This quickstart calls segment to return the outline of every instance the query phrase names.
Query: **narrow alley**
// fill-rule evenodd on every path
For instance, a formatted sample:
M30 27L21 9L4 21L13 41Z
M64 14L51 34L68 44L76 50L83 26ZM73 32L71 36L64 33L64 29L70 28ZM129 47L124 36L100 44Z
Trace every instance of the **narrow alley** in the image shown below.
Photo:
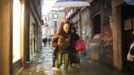
M0 56L0 75L134 75L134 0L1 0L0 3L0 51L1 49ZM57 68L52 67L52 62L56 61ZM70 64L75 63L79 64L79 55L80 57L80 66L74 64L70 66ZM54 51L50 48L52 47L56 50ZM82 47L78 49L79 45ZM60 65L64 62L64 65ZM52 45L52 41L54 42ZM48 42L50 43L45 43ZM69 63L69 68L68 66Z
M28 65L25 67L24 68L20 73L17 74L20 75L126 75L128 74L124 74L116 71L110 68L98 63L94 61L92 61L88 59L85 57L81 56L81 63L80 68L73 67L69 68L69 70L68 71L64 71L63 67L59 68L61 69L59 70L52 69L52 49L49 46L41 48L43 49L42 52L38 53L35 57L35 60L29 65Z

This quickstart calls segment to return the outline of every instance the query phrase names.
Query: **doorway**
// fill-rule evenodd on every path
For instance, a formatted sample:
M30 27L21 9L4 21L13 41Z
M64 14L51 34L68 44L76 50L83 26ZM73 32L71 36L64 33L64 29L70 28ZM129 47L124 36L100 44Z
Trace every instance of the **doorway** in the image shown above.
M121 16L122 16L121 20L122 28L122 48L123 46L122 51L122 57L123 65L123 69L125 72L132 73L134 70L134 62L131 62L127 60L127 54L129 50L131 44L134 40L134 35L132 35L132 31L134 30L134 13L133 9L134 11L134 6L130 5L126 5L126 4L122 6L122 12L121 10L122 14Z

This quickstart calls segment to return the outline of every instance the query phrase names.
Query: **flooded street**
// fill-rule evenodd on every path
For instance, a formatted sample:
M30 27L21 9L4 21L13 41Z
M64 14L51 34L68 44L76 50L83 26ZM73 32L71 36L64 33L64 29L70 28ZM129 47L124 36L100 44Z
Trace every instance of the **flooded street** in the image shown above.
M36 55L33 62L24 67L24 69L17 75L125 75L127 74L123 74L109 68L102 66L104 65L99 65L101 64L94 62L96 61L91 61L85 58L81 58L81 63L80 68L71 67L70 69L70 66L68 71L64 71L63 66L62 64L62 68L61 66L60 70L56 70L52 69L51 64L52 66L52 51L50 47L43 47L42 50L43 48L42 52Z

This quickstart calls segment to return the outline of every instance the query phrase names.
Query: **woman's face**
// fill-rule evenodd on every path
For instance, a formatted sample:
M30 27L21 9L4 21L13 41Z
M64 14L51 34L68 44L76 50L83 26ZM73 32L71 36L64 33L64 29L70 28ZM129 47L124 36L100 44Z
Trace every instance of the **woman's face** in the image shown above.
M71 32L75 32L75 31L72 27Z
M68 33L69 31L69 24L64 24L63 29L65 33Z

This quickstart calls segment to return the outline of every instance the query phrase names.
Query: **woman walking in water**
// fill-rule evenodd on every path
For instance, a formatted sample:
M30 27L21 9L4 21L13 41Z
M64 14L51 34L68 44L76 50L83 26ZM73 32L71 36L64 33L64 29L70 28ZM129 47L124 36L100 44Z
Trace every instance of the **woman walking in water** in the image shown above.
M58 45L57 58L57 68L60 68L62 64L63 59L64 61L64 69L67 70L68 69L69 61L69 49L71 42L70 44L71 40L70 42L71 36L70 27L71 29L70 24L68 21L65 21L61 23L58 31L57 31L55 35L58 39L57 43Z

